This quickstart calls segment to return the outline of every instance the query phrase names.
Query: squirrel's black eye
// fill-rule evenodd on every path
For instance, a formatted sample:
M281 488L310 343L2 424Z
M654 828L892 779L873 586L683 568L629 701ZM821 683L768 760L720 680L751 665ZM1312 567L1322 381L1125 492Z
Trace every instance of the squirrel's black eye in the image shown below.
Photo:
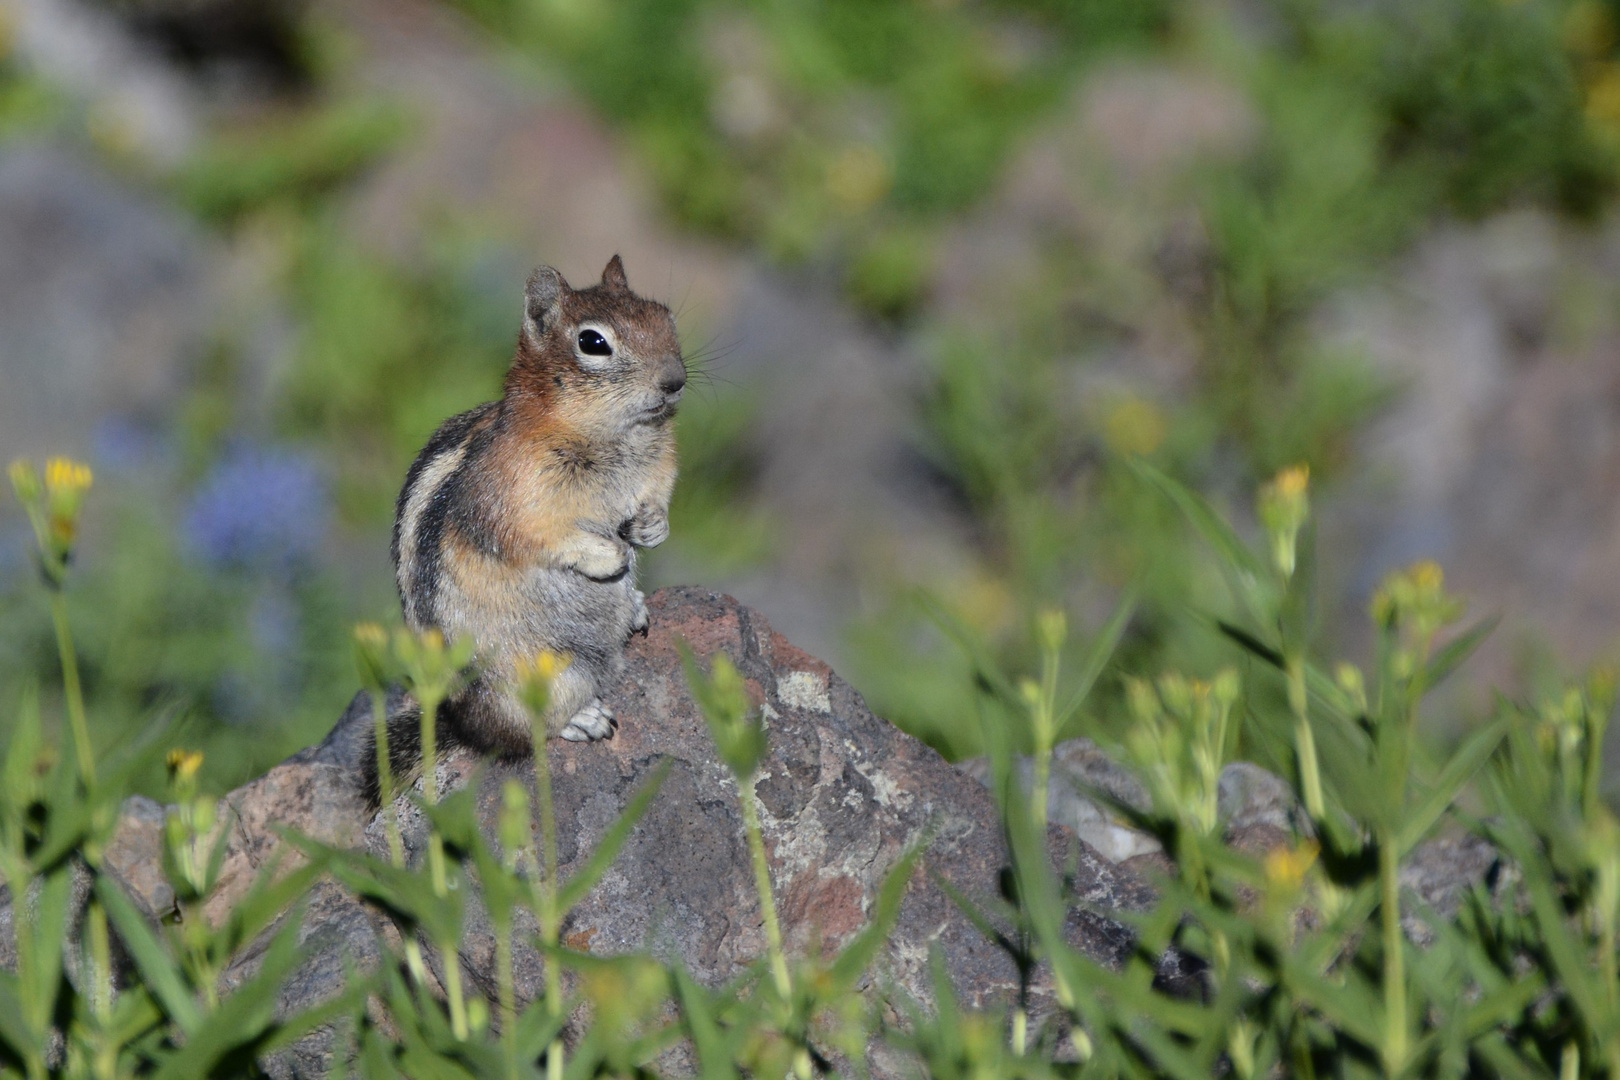
M587 355L602 356L612 355L612 347L601 333L595 330L587 329L580 332L578 339L578 344L581 351Z

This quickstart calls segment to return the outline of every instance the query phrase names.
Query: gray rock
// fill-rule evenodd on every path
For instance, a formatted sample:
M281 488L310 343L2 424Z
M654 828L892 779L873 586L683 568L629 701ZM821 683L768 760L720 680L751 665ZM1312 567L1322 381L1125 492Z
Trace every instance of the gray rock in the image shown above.
M939 948L965 1006L979 1008L1005 1001L1018 983L1014 966L959 911L937 882L942 880L993 910L1007 851L989 793L926 746L872 715L849 685L731 598L693 589L663 590L649 599L651 635L631 643L628 678L608 699L621 724L612 741L583 745L554 741L548 747L558 813L561 871L576 872L652 770L668 761L671 775L608 874L571 914L562 931L571 948L606 955L642 950L683 962L700 981L713 986L736 977L766 948L733 778L716 757L711 737L689 693L675 643L684 638L702 658L724 652L736 663L768 725L770 747L756 786L784 934L790 951L835 950L864 926L888 869L915 843L927 845L873 984L892 985L924 1003L932 998L927 958ZM221 828L229 830L220 885L204 913L218 922L270 866L285 874L302 860L280 833L289 828L339 847L383 850L381 825L359 798L360 737L373 721L368 698L357 697L329 737L221 800ZM385 917L325 881L291 917L309 954L281 992L280 1008L292 1014L341 991L351 970L373 970L397 931ZM1131 946L1131 932L1110 913L1145 910L1154 896L1143 882L1054 826L1048 840L1052 860L1066 869L1079 899L1066 924L1071 942L1102 962L1118 964ZM173 907L173 895L162 873L164 808L142 798L128 801L103 864L154 923ZM458 750L440 765L446 789L475 784L482 823L492 830L502 785L511 777L533 787L533 766L527 761L488 762ZM460 963L474 988L494 996L494 941L489 922L474 898ZM317 1031L266 1064L276 1077L323 1076L331 1061L332 1031ZM543 962L534 950L518 955L518 994L530 1000L543 986ZM245 948L223 978L227 991L258 971L265 940ZM402 801L404 836L411 857L421 857L428 836L420 812ZM1036 1009L1051 1007L1051 987L1042 974L1033 989ZM1168 962L1163 976L1175 983L1194 977ZM8 905L0 907L0 928L10 924Z
M1054 749L1048 792L1049 818L1054 824L1067 828L1109 861L1119 863L1162 851L1157 839L1131 826L1110 800L1144 811L1152 806L1148 791L1133 773L1088 739L1078 738L1058 744ZM1223 769L1218 788L1218 806L1229 839L1259 824L1288 834L1300 829L1299 809L1287 782L1248 762L1234 762ZM989 761L981 757L957 763L958 770L988 785ZM1025 787L1031 782L1033 767L1029 758L1020 758L1017 767Z
M642 950L684 963L698 980L714 986L736 976L765 951L765 939L738 807L736 784L717 757L704 722L688 692L675 642L684 638L701 657L723 652L737 664L768 724L770 747L756 786L784 934L791 952L837 949L864 925L887 871L912 844L928 842L923 865L914 878L882 964L884 979L921 1001L931 1000L927 955L938 946L965 1005L978 1008L1003 999L1016 984L1015 968L959 912L934 880L936 875L979 902L993 902L1006 853L993 802L983 788L952 768L936 752L872 715L855 692L826 666L771 631L758 615L727 597L692 589L672 589L650 598L651 635L631 645L629 678L607 699L621 724L614 740L596 744L550 743L549 754L558 815L561 874L576 872L652 770L669 761L670 777L607 876L574 910L562 930L573 948L606 955ZM1085 909L1075 911L1068 927L1075 945L1104 962L1120 962L1131 937L1107 912L1145 909L1153 896L1143 883L1054 829L1050 839L1054 860L1076 856L1072 878ZM476 784L481 822L492 836L503 783L514 778L533 789L533 767L526 761L485 763L462 750L440 766L448 787ZM460 960L475 984L492 993L494 940L486 919L475 910ZM428 837L422 817L404 801L398 803L408 854L419 858ZM541 959L520 954L519 995L530 998L540 987ZM373 853L385 852L380 821L367 832ZM369 723L361 707L351 711L350 724ZM1038 1002L1051 993L1044 981L1035 989Z

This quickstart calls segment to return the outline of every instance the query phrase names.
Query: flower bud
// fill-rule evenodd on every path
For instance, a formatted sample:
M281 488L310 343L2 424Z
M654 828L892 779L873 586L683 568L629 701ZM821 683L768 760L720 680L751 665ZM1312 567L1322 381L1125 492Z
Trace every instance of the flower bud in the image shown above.
M1036 635L1041 648L1047 652L1055 654L1061 651L1067 636L1067 621L1065 613L1059 608L1042 610L1036 617Z
M8 472L14 490L19 500L26 505L37 503L43 494L43 486L36 470L31 462L25 459L17 459L10 464Z
M571 664L571 657L544 650L530 660L518 663L516 673L516 685L521 699L530 713L531 718L537 721L543 716L549 704L552 684Z
M1258 501L1258 515L1270 538L1274 563L1285 578L1291 578L1296 564L1297 537L1309 514L1308 490L1309 468L1303 464L1284 469L1269 483L1262 487Z
M708 676L703 673L690 649L682 643L681 650L689 684L707 722L721 759L739 780L746 783L753 777L768 748L763 726L753 715L744 678L727 656L718 654L712 659Z
M362 684L365 688L375 693L385 692L392 679L392 665L387 636L382 626L376 623L360 623L354 629L356 667Z

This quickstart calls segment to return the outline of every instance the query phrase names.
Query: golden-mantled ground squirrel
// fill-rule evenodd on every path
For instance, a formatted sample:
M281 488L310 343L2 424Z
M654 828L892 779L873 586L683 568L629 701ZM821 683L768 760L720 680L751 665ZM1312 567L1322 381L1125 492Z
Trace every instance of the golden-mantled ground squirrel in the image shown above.
M554 268L542 267L527 282L521 333L501 398L445 421L413 462L398 500L392 550L406 625L417 632L436 627L451 641L470 637L476 644L477 678L440 709L440 747L460 745L505 756L531 751L529 717L509 685L518 665L547 650L572 661L554 682L545 719L548 733L579 742L611 737L615 720L598 696L622 674L625 642L648 624L644 598L636 586L636 548L657 546L668 536L668 508L677 472L671 421L687 377L672 315L665 306L631 293L620 258L614 255L597 285L574 291ZM396 776L405 779L420 767L419 715L412 705L389 718L390 756ZM375 749L365 755L368 795L378 800Z

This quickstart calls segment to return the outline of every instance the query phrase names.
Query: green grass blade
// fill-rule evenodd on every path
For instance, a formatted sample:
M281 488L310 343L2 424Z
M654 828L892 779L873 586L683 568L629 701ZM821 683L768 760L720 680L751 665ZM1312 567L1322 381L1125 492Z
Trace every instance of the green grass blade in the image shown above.
M1200 495L1140 458L1126 458L1127 466L1139 477L1168 497L1198 534L1230 567L1257 578L1267 575L1269 568L1244 542L1218 512Z
M234 990L189 1036L184 1045L166 1059L154 1075L154 1080L193 1080L213 1076L223 1063L240 1068L257 1058L268 1037L276 1031L275 1013L279 991L303 957L296 943L297 921L293 919L270 944L259 971L248 982Z
M146 985L170 1016L188 1036L195 1036L202 1027L204 1016L179 966L120 887L109 877L99 877L95 884L96 892L130 954Z
M27 1013L22 1003L17 977L8 971L0 970L0 1039L17 1059L38 1055L43 1051L45 1042L42 1032L36 1032L23 1020Z
M852 988L887 941L897 919L906 890L925 849L926 840L919 840L906 851L887 874L880 888L866 927L840 951L830 968L833 994L841 994Z
M1507 718L1495 721L1471 735L1449 760L1432 787L1404 816L1404 823L1396 835L1397 851L1403 856L1425 837L1438 819L1452 803L1465 785L1475 777L1494 753L1507 733L1509 724Z
M1055 727L1059 730L1079 711L1114 654L1136 609L1136 596L1128 593L1119 603L1102 629L1089 646L1081 665L1080 676L1068 701L1055 715Z
M1481 620L1451 641L1431 657L1425 669L1424 686L1431 689L1468 659L1499 625L1501 617L1497 615Z
M671 978L686 1026L697 1052L703 1080L734 1080L737 1075L734 1065L732 1049L723 1035L710 1008L708 992L697 985L683 965L678 962L671 968Z

